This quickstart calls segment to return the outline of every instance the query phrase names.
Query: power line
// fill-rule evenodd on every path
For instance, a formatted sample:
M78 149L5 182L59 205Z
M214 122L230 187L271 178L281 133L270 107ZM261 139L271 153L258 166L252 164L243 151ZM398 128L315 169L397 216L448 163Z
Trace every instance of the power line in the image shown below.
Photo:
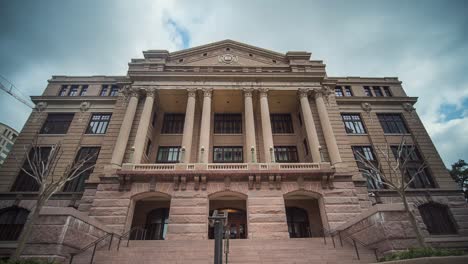
M27 99L25 99L26 96L8 80L0 74L0 89L2 90L20 102L32 109L36 108L35 107L34 103ZM9 86L9 88L6 87Z

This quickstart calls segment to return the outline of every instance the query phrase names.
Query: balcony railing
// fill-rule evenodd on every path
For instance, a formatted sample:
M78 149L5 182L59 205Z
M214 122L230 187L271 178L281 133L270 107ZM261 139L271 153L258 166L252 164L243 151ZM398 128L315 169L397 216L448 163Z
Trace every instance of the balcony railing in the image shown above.
M156 172L165 171L191 171L195 170L206 171L256 171L269 170L273 171L277 170L282 171L296 171L313 170L330 169L330 163L194 163L184 164L180 163L170 164L135 164L127 163L122 166L122 171L146 171L150 172L152 171Z

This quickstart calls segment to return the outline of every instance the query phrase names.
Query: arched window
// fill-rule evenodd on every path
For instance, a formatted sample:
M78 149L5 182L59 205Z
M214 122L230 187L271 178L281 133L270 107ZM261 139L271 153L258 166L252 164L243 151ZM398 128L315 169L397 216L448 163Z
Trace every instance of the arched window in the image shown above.
M146 227L147 234L145 240L164 240L166 236L167 231L169 208L158 208L148 213L146 221Z
M432 202L421 205L418 208L420 213L428 231L430 234L435 235L456 234L457 233L456 228L449 211L448 206Z
M14 241L18 239L20 235L24 225L26 222L29 212L28 210L22 208L16 207L11 207L4 209L0 210L0 241Z

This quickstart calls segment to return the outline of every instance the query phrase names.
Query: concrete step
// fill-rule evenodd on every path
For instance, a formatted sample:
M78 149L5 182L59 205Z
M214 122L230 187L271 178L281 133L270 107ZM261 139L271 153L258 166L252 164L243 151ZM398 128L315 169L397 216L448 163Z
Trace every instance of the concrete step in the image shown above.
M246 264L251 263L297 263L330 263L370 263L375 262L375 257L372 251L359 247L359 251L361 260L357 259L354 247L346 243L341 247L338 242L335 249L331 241L325 245L322 238L308 238L306 239L266 240L230 240L230 253L228 256L229 263L242 263ZM126 263L160 264L196 263L205 263L203 264L213 263L214 249L214 241L210 240L192 241L131 241L128 248L124 242L119 251L113 248L110 251L102 249L97 252L94 263L102 264L113 263L121 264Z

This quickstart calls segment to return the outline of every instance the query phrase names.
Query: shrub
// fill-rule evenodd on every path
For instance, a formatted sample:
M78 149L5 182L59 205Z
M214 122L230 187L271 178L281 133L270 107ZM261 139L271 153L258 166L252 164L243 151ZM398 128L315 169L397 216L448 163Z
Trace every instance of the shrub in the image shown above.
M464 254L466 253L462 250L448 249L438 249L428 247L424 248L412 248L408 250L393 253L386 256L382 259L379 261L387 261L400 260L418 258L424 257L443 256L459 256Z

